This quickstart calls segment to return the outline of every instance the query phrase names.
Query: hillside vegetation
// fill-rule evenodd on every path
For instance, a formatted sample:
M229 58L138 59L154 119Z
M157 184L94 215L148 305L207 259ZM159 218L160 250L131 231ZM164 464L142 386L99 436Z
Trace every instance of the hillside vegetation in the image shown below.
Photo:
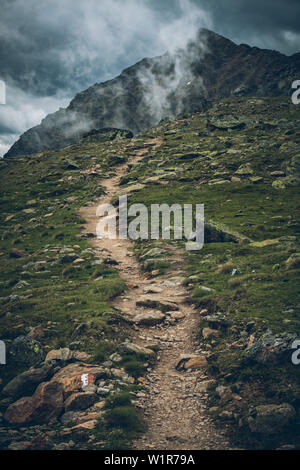
M55 448L112 448L127 446L129 441L144 430L130 398L143 387L140 378L151 365L151 360L140 353L124 352L120 345L131 336L131 328L113 304L114 299L126 290L126 284L119 274L112 258L90 246L87 234L82 233L83 220L78 216L79 208L103 195L102 181L111 177L119 165L127 161L133 150L137 150L155 138L162 138L164 143L135 164L122 176L120 190L128 194L130 202L144 203L147 207L155 203L205 204L206 242L203 250L186 252L183 266L190 303L195 305L199 314L199 340L208 355L208 373L213 379L209 388L210 414L218 422L230 422L233 442L242 447L263 448L286 444L299 446L300 366L292 363L292 341L300 337L299 248L300 110L286 98L236 98L223 99L206 112L179 116L176 120L164 120L156 127L131 139L114 131L86 136L78 144L59 150L0 160L1 199L0 272L0 337L8 347L8 364L1 367L0 423L0 447L22 448L22 444L41 432L55 440ZM60 410L51 425L51 419L23 422L24 429L4 418L7 408L24 394L4 392L5 386L15 377L31 369L48 368L43 377L52 377L68 364L76 364L76 356L91 366L103 381L102 405L108 412L92 410L99 422L95 431L76 429L77 438L66 436ZM134 250L142 269L154 278L161 272L168 272L168 250L170 246L184 247L183 241L149 241L136 241ZM44 363L47 353L69 347L69 357ZM26 396L32 395L38 383L30 381ZM122 370L121 376L108 371L114 367ZM151 248L159 249L151 258ZM113 365L117 353L119 366Z

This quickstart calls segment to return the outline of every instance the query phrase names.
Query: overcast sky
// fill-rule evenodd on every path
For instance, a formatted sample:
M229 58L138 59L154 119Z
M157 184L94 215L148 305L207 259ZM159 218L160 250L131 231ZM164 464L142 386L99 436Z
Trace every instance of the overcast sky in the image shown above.
M40 122L45 115L67 105L75 94L91 85L111 78L120 73L122 69L145 57L155 56L184 43L199 27L204 26L238 43L278 50L288 55L300 51L300 0L103 0L0 0L0 79L5 81L7 89L7 105L0 105L0 155L4 154L21 133Z

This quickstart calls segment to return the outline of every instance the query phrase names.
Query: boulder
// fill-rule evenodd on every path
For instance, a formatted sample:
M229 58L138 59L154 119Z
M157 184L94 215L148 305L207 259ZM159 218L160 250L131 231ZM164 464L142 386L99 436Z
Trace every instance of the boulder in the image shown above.
M157 308L166 310L167 309L170 311L177 311L178 309L177 304L176 306L175 302L171 302L166 300L157 299L156 297L149 296L146 296L142 297L136 301L136 306L138 307L151 308Z
M67 362L72 360L76 360L81 362L84 361L88 361L91 357L92 356L85 352L76 351L72 351L68 348L62 348L58 350L51 350L47 355L45 359L45 362L59 361L63 362Z
M4 388L2 392L6 395L8 395L16 399L25 396L31 395L34 391L38 384L50 378L54 368L50 365L46 365L42 367L37 369L30 369L18 375L7 384Z
M56 381L47 382L41 383L32 397L24 397L12 404L8 407L4 416L5 420L10 424L47 423L56 419L63 409L63 390L61 384Z
M193 355L189 354L191 355L182 355L179 360L176 366L177 371L178 370L184 370L191 369L195 370L200 369L207 366L207 361L206 356L202 355Z
M24 336L18 336L13 342L9 351L9 361L12 361L15 365L28 368L36 365L40 363L44 360L45 354L41 343L32 338Z
M279 364L286 360L290 360L290 358L293 352L292 345L295 338L296 340L296 335L294 334L285 333L273 335L271 331L269 330L256 341L247 348L244 353L244 357L260 364Z
M65 411L67 412L71 411L84 410L88 408L93 405L96 400L96 393L80 392L78 393L72 394L66 401L64 405L65 407Z
M153 326L160 323L164 321L166 317L163 313L159 312L150 312L148 313L143 313L138 315L133 318L133 322L139 325L142 325Z
M155 352L151 349L128 342L124 342L123 344L122 342L120 349L122 352L133 353L147 357L155 357Z
M284 427L290 423L296 413L295 409L289 403L284 403L280 405L263 405L257 406L249 416L248 415L247 422L252 432L268 435L280 433Z
M32 328L27 336L30 338L35 339L39 339L44 337L45 336L45 332L43 327L42 325L38 325L38 326Z
M200 356L192 358L185 363L184 367L187 371L187 369L195 370L200 369L207 366L207 361L205 356Z
M229 319L225 317L225 315L217 313L215 314L203 316L203 320L207 321L210 327L213 329L225 328L231 325L232 325L232 321Z
M58 350L51 350L47 355L45 359L45 362L58 361L67 361L71 359L72 357L73 352L68 348L62 348Z
M106 378L108 374L108 371L104 369L105 368L82 363L71 363L60 370L55 374L52 380L59 382L62 386L65 398L66 398L76 392L80 391L84 385L82 378L83 374L92 374L96 380L102 378Z

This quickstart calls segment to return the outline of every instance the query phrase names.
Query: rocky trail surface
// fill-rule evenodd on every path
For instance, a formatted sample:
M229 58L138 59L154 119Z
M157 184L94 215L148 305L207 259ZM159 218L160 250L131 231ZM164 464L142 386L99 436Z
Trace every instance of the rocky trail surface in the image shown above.
M147 431L141 438L134 442L134 449L188 450L207 449L230 449L230 444L225 436L226 424L222 429L216 428L208 413L206 389L210 382L206 374L206 357L197 338L199 313L186 301L187 294L183 285L183 252L174 247L170 247L169 259L171 267L168 273L151 279L148 275L141 272L139 264L131 250L133 245L130 240L93 238L90 242L99 254L104 252L117 262L117 268L121 276L127 283L128 289L122 296L116 299L115 306L132 326L132 334L135 344L141 347L157 346L159 351L156 364L143 380L144 390L138 393L134 403L141 412L146 423ZM98 221L96 211L99 204L109 203L119 190L120 177L126 173L128 163L135 163L147 156L150 148L160 147L162 139L153 139L145 148L133 151L132 156L126 164L119 165L114 176L101 182L105 189L105 195L95 202L80 209L80 215L86 220L85 233L95 233Z

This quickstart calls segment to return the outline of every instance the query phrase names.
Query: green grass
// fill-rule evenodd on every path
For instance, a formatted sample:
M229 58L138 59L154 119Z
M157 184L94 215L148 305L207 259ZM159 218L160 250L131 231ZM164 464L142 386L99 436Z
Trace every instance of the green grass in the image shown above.
M299 176L295 168L296 183L277 190L272 184L276 181L289 172L291 158L299 153L300 135L299 107L292 106L288 99L266 98L229 98L221 101L203 114L190 115L180 121L165 120L156 128L135 137L134 148L142 148L145 141L153 137L164 137L163 146L150 150L149 156L132 167L121 180L122 188L142 182L144 189L130 194L129 203L143 203L149 208L154 204L205 204L205 218L221 224L257 243L215 243L211 237L200 252L186 252L186 285L192 302L200 309L207 308L210 312L222 311L241 331L249 321L255 321L255 333L257 337L269 328L275 333L290 332L300 336L299 257ZM112 300L126 289L116 270L102 262L95 266L95 254L86 240L79 237L83 221L77 214L80 207L103 194L101 181L114 173L114 165L127 160L132 151L126 139L105 142L102 138L90 137L73 146L54 152L48 152L0 162L0 337L10 343L14 338L29 331L29 327L42 324L48 333L40 342L52 348L67 346L73 341L80 340L80 349L91 353L101 365L117 350L127 333L112 305ZM208 371L219 381L238 390L238 382L251 391L245 400L246 405L285 401L298 403L296 387L300 370L288 363L268 368L243 362L240 351L229 350L226 344L239 337L228 327L218 339L204 341L216 356ZM129 442L142 428L136 411L127 400L108 407L105 421L98 422L97 434L107 448L126 448ZM170 266L168 259L169 241L152 241L135 242L134 251L146 272L168 273ZM137 355L122 354L121 366L132 376L137 377L144 373L146 361ZM207 117L214 123L229 121L231 115L247 125L243 130L208 132L206 128ZM153 258L142 256L153 247L162 248L162 255ZM7 366L3 374L3 383L20 371ZM25 256L16 260L9 255L14 248L25 252ZM61 258L68 254L85 260L77 265L73 259L61 262ZM64 170L66 160L74 161L79 168L75 170ZM79 338L73 334L82 323L84 327ZM241 174L239 168L250 167L249 174ZM29 285L17 289L19 281L26 281ZM198 338L206 323L201 321ZM200 286L210 287L211 291L206 293ZM18 300L10 300L11 295L19 295ZM211 389L212 404L217 399Z

